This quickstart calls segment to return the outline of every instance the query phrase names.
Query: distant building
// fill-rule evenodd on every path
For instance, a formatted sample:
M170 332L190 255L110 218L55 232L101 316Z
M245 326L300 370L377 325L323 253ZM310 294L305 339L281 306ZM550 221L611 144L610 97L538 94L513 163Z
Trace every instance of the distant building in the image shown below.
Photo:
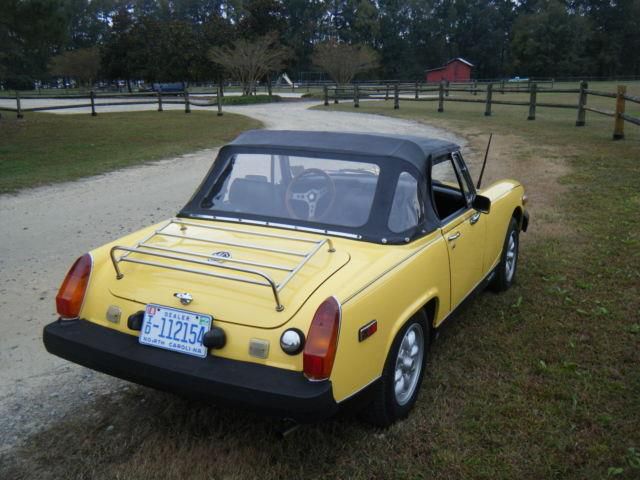
M426 71L426 82L439 82L443 80L454 82L459 82L470 81L471 77L471 70L474 65L462 58L458 57L448 61L446 65L438 68L430 69Z

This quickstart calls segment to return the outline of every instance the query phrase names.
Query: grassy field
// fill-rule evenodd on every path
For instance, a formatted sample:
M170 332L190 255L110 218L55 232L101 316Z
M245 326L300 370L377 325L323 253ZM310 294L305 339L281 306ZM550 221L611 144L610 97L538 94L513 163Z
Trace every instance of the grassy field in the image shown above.
M258 95L244 96L225 96L222 101L222 105L246 105L281 102L282 98L278 95L273 94L270 98L267 94L256 94Z
M523 240L517 285L505 294L482 293L440 336L433 349L420 398L411 417L385 431L374 430L347 414L319 425L304 427L280 442L272 433L273 421L239 411L194 403L132 385L112 395L95 395L84 406L46 430L26 440L24 447L0 458L2 478L269 479L295 478L422 479L577 479L640 479L640 193L640 129L628 125L627 140L611 141L611 118L588 116L585 128L576 128L574 111L540 109L536 122L528 121L523 107L495 107L493 117L485 117L475 104L449 104L443 114L436 113L433 103L405 103L395 112L390 102L363 102L359 111L419 120L447 128L469 140L465 153L475 177L489 131L495 134L487 181L503 176L520 177L529 192L532 222ZM329 108L356 111L349 104Z
M240 132L250 128L259 128L259 122L242 116L227 113L218 118L215 113L195 111L188 115L178 111L162 112L101 113L93 118L87 115L60 115L41 113L27 113L23 120L17 120L11 116L3 116L0 124L0 193L11 193L21 189L94 175L125 167L219 145L233 138Z

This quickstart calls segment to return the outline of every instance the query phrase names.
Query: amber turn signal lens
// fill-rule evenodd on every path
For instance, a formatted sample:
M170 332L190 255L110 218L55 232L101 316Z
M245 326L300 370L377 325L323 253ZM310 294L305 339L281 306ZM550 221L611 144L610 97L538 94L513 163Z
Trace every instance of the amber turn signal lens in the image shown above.
M69 271L62 284L56 297L56 303L57 311L61 318L66 319L73 319L78 318L84 298L90 275L92 266L92 259L89 253L78 258Z
M307 377L312 380L323 380L329 378L336 354L340 320L340 306L337 300L333 297L329 297L319 306L314 316L309 330L304 348L303 359L304 372Z

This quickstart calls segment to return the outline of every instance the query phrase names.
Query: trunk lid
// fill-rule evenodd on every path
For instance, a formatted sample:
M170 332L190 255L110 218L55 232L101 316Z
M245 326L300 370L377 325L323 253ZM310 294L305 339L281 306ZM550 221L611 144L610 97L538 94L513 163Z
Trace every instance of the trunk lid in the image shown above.
M145 304L158 304L211 315L218 321L261 328L273 328L283 325L294 315L314 291L333 274L349 262L350 257L347 251L329 251L332 243L323 235L297 232L291 234L264 226L232 225L220 222L175 219L160 228L151 236L132 245L120 245L126 249L114 251L122 278L111 283L110 292L117 297ZM175 297L175 293L189 293L194 300L185 306ZM278 312L274 288L284 309ZM210 274L228 277L223 279ZM199 263L187 262L185 258Z

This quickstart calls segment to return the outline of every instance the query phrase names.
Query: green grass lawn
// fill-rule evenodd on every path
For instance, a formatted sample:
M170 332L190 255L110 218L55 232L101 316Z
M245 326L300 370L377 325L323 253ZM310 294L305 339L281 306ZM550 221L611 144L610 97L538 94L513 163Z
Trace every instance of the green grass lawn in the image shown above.
M163 158L175 156L200 149L214 147L230 140L246 129L260 127L260 123L243 116L226 113L220 118L215 113L194 111L188 115L179 111L166 111L161 113L155 112L100 113L95 118L85 114L71 115L61 115L42 113L27 113L22 121L7 115L0 120L0 193L12 193L24 188L71 180Z

